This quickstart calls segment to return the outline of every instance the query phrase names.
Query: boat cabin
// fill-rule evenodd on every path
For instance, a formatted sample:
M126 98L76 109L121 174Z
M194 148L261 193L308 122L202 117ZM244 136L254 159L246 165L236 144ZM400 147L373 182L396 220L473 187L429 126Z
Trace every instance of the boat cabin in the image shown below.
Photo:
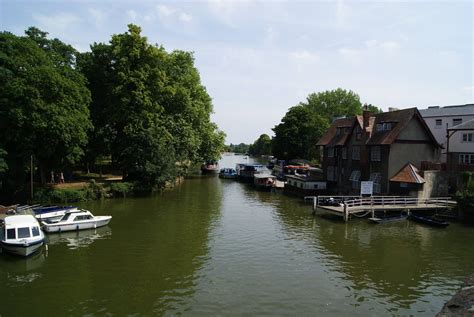
M4 241L13 240L17 240L24 239L41 236L39 224L33 216L29 215L18 215L14 216L6 217L4 221Z

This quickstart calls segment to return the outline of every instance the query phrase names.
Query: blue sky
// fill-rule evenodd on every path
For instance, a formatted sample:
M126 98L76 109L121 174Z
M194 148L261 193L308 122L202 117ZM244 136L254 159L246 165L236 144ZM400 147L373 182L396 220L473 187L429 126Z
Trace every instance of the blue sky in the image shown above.
M407 108L412 107L425 108L430 105L448 105L474 102L474 35L474 1L405 1L401 2L391 1L226 1L220 0L198 1L52 1L0 0L0 23L2 29L21 35L28 26L35 26L84 52L92 42L108 42L112 34L126 32L128 23L134 23L140 26L150 42L162 45L168 50L178 49L193 51L202 81L213 99L214 109L213 119L227 134L227 143L253 142L262 133L272 134L271 128L278 124L288 108L304 100L309 93L338 88L350 89L359 94L362 102L372 103L385 110L389 107Z

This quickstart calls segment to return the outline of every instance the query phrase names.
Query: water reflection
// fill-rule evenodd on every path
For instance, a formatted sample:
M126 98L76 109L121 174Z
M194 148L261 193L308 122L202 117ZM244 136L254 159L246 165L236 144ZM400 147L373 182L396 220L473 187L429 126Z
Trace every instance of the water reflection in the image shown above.
M43 275L37 270L43 266L46 260L46 256L42 248L34 254L26 258L6 253L0 255L0 275L3 281L2 288L9 287L15 287L24 286L27 284L31 283L40 278Z
M106 226L95 229L76 231L63 232L59 233L49 234L46 237L46 241L49 246L54 245L65 243L68 248L72 250L83 247L88 247L92 243L97 240L107 239L111 239L112 231L110 227Z

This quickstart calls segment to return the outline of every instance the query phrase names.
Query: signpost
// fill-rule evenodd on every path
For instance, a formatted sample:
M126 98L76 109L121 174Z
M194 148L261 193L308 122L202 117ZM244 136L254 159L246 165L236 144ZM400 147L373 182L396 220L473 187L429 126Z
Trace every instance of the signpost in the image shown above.
M361 181L361 193L360 191L361 196L366 195L372 196L373 192L373 181Z

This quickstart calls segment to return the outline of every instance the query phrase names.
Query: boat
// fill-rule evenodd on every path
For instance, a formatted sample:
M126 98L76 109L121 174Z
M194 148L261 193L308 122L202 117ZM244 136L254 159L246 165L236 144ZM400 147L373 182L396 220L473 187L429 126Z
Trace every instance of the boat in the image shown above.
M76 210L79 208L72 206L45 206L47 207L39 206L41 207L32 208L32 210L36 218L41 221L46 220L59 220L68 211Z
M262 173L257 173L259 174L254 174L254 184L258 190L266 190L270 191L272 188L276 180L276 176L270 174Z
M2 233L0 244L3 250L10 253L26 257L34 253L42 247L45 238L38 222L34 216L30 215L14 215L5 217L3 227L1 231Z
M401 215L388 216L384 217L372 217L368 219L371 221L371 222L380 224L387 223L403 221L407 219L409 215L405 214L401 214Z
M203 164L202 163L201 170L202 174L213 174L218 172L219 171L219 167L217 162L211 161Z
M448 222L431 216L422 216L414 214L411 214L409 217L410 220L424 224L436 227L444 228L448 226L449 224Z
M235 169L231 168L224 168L220 170L219 175L220 178L231 179L237 178L237 173Z
M81 209L67 211L61 219L57 220L50 220L42 221L43 230L49 233L89 229L101 227L106 225L111 221L112 216L95 216L89 211Z
M257 174L261 173L265 170L265 166L257 164L243 164L239 163L236 167L238 177L241 181L248 182L250 183L254 181L254 175Z

